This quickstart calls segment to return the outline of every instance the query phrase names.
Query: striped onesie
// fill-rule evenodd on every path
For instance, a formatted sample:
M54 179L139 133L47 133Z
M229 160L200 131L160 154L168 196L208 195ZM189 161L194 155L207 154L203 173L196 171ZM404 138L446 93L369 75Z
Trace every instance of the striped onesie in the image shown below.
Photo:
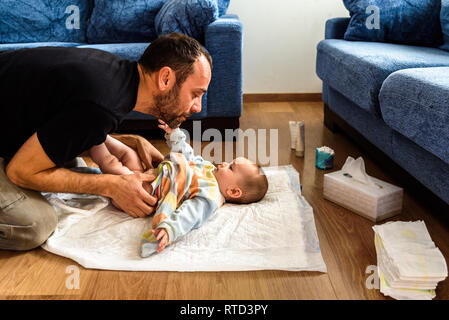
M154 194L158 199L156 211L153 217L152 229L166 228L169 238L169 244L193 229L199 227L208 220L217 209L222 206L225 200L219 189L218 183L213 173L215 166L200 156L194 156L192 147L187 143L185 134L178 128L169 133L164 135L171 150L164 160L158 167L159 174L152 184ZM148 230L142 236L140 243L141 257L147 257L156 251L158 244L153 234Z

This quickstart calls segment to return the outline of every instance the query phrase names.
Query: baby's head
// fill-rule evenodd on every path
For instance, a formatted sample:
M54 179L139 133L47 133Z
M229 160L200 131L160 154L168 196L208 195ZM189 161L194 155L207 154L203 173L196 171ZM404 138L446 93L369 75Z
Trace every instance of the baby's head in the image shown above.
M268 182L266 176L261 171L261 167L245 158L241 157L229 163L224 162L218 166L214 173L218 183L220 191L225 198L227 202L244 204L256 202L263 198L267 191L268 187Z

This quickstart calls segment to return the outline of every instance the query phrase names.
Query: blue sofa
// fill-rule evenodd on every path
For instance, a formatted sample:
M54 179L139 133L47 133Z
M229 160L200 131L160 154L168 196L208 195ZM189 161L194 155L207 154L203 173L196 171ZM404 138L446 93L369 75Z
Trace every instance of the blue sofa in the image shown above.
M331 115L335 114L365 139L371 143L412 176L441 200L443 204L449 204L449 52L436 48L373 42L349 41L343 40L350 18L335 18L327 21L325 31L325 39L318 44L316 72L323 81L323 100L325 104L325 123L331 130L333 125Z
M60 0L56 1L40 0L5 0L0 2L0 52L3 51L44 46L58 46L88 48L94 48L107 51L136 62L148 46L157 36L154 24L155 16L166 0L122 0L118 1L102 0ZM203 130L209 127L225 128L238 128L242 109L242 24L236 15L225 14L229 0L218 0L220 17L205 27L201 41L212 57L214 63L211 82L207 93L203 96L201 112L192 116L183 126L188 129L192 120L201 120ZM126 117L119 130L144 130L158 127L153 117L133 111Z

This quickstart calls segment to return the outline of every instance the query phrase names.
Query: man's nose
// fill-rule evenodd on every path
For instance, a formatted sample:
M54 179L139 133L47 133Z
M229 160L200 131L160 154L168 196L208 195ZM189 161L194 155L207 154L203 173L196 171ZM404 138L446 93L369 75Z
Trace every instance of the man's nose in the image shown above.
M193 113L197 113L201 112L202 107L201 104L202 100L201 98L197 98L194 103L192 107L191 108L191 112Z

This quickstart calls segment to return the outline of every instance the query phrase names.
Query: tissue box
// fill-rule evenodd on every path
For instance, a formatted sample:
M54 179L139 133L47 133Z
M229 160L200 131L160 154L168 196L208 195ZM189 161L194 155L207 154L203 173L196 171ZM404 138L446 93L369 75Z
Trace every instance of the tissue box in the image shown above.
M400 213L402 209L403 193L403 189L378 179L371 177L372 181L376 184L374 186L365 184L354 179L349 176L345 176L344 172L342 170L324 175L324 187L323 194L324 198L329 200L346 208L372 221L377 222Z

